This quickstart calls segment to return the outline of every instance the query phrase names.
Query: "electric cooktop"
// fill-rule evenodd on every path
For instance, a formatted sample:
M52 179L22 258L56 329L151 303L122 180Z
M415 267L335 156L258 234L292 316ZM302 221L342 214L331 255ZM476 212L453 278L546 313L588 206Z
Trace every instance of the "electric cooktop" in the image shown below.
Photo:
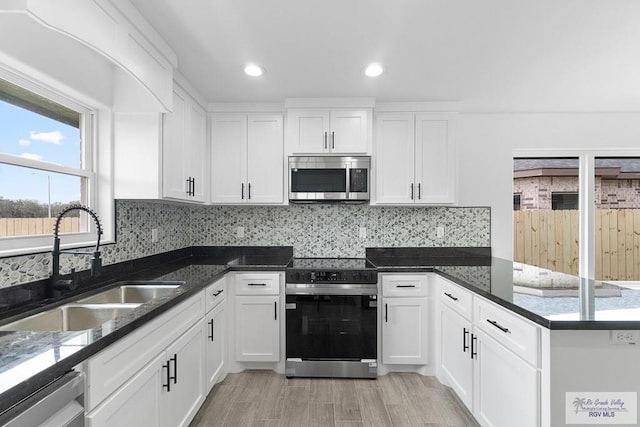
M305 270L341 270L346 271L372 269L376 267L365 258L294 258L291 263L288 269Z

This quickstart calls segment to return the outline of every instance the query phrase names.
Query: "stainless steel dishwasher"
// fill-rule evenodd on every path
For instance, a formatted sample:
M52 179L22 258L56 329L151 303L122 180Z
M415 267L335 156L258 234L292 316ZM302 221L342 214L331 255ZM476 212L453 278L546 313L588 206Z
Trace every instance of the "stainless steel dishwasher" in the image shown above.
M0 426L7 427L41 426L54 427L73 427L84 426L84 377L82 373L71 371L36 392L0 416Z

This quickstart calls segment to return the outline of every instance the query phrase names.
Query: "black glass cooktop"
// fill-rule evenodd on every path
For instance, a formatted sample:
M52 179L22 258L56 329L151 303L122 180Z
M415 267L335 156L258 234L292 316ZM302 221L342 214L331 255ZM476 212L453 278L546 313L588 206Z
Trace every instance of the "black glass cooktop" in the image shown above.
M365 258L294 258L289 267L290 269L309 270L318 270L322 271L329 270L360 270L376 268Z

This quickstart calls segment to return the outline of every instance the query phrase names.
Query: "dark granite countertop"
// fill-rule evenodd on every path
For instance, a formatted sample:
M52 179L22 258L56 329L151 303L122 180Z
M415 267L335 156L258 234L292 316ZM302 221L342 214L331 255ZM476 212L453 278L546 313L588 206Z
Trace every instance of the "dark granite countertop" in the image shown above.
M381 272L401 272L434 271L462 286L540 325L553 330L595 330L640 329L640 286L610 283L587 279L502 259L487 256L488 248L446 248L442 250L435 248L376 248L367 250L367 258Z
M292 259L292 248L273 250L263 253L259 250L248 251L235 247L224 250L213 248L191 248L190 255L171 262L147 260L147 267L126 275L126 281L177 281L182 283L173 294L155 299L139 306L130 312L90 330L62 332L48 332L0 331L0 422L9 417L8 410L18 402L62 375L94 354L213 283L229 271L273 270L283 271ZM72 302L98 292L118 286L119 281L107 280L107 284L84 293L61 299L46 306L50 308ZM15 319L44 309L36 304L35 308L16 316L12 316L0 321L0 325L9 323ZM116 271L122 267L113 267Z

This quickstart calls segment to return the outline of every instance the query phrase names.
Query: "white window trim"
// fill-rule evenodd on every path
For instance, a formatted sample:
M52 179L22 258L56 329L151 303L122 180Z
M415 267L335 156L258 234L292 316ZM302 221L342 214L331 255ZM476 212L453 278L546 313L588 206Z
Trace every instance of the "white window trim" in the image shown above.
M544 150L530 149L514 150L511 158L524 157L573 157L579 159L579 210L578 214L579 224L578 273L581 278L595 279L595 216L596 212L595 203L595 157L640 157L640 150L612 148L614 149L586 149L564 150Z
M114 242L115 218L112 187L111 154L112 147L111 138L111 114L103 109L93 108L63 95L61 91L57 91L24 75L19 75L15 70L0 66L0 78L78 112L81 116L80 122L82 141L83 165L91 165L86 169L73 168L0 153L0 161L10 164L29 167L37 169L88 177L89 181L86 198L82 203L90 206L100 216L103 233L101 244ZM0 238L0 258L51 251L53 243L53 231L50 235L22 236ZM74 233L65 233L61 243L62 248L72 248L94 246L96 242L95 225L90 220L88 232Z

